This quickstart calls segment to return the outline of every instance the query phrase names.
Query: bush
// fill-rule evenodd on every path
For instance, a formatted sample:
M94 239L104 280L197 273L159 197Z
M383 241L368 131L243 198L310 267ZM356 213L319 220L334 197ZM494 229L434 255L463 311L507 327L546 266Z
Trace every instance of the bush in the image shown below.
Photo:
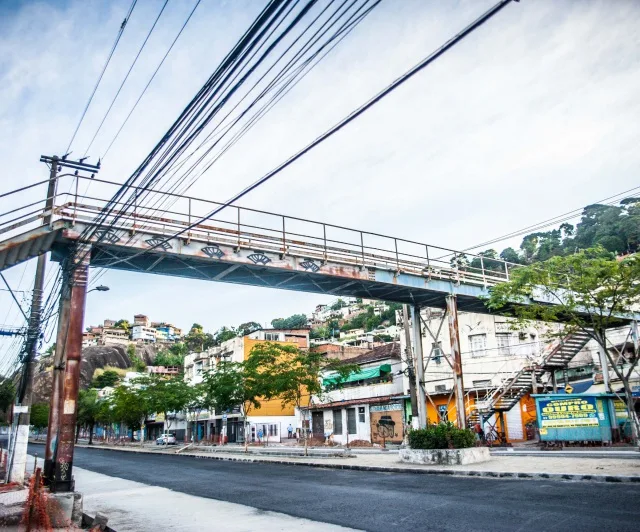
M408 436L409 446L413 449L453 449L473 447L475 442L475 435L470 429L459 429L449 422L436 425L430 425L423 429L411 430Z

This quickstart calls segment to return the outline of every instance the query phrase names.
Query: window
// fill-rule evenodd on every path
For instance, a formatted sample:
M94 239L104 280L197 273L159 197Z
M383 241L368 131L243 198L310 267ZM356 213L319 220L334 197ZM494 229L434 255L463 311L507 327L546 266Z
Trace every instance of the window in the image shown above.
M195 375L198 376L202 375L203 365L202 361L195 363Z
M477 334L475 335L470 335L469 340L470 348L472 357L478 357L486 355L486 334Z
M443 354L442 351L442 345L441 341L436 343L432 343L432 358L435 364L441 364Z
M357 434L356 419L356 413L355 408L351 408L347 409L347 424L348 434Z
M487 388L491 387L491 379L488 379L484 380L474 380L472 381L474 389L475 388Z
M358 407L358 419L359 423L364 423L365 421L365 407Z
M343 433L342 418L342 410L333 410L333 433L337 435L342 435Z
M435 391L438 392L446 392L446 385L435 385Z
M279 333L265 333L265 341L279 341Z
M269 436L272 437L277 437L278 435L278 425L276 424L269 424Z
M498 347L498 351L500 355L511 355L510 342L510 333L502 334L496 334L497 343Z

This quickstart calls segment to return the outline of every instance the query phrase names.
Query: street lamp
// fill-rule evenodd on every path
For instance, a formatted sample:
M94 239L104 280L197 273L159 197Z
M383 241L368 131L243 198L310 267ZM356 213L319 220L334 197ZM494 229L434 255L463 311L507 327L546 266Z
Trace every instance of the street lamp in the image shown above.
M88 291L87 293L89 293L93 291L98 291L105 292L110 290L111 289L107 286L103 285L100 285Z

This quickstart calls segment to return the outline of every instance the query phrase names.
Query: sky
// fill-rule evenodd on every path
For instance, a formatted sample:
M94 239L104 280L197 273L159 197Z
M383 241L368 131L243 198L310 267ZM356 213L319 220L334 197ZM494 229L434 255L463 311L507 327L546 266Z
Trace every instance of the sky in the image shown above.
M633 1L524 1L510 5L457 46L350 125L241 201L241 205L390 235L460 250L640 185L637 171L640 161L640 4ZM0 193L47 178L47 169L38 156L63 154L130 4L129 0L0 1ZM479 0L450 2L383 0L382 4L193 187L189 194L212 200L225 200L298 150L450 38L495 2ZM204 0L103 163L100 178L122 183L140 163L264 6L262 0ZM310 310L331 298L324 296L108 270L100 279L111 291L89 293L84 325L142 314L186 328L196 321L210 331L251 320L265 324L274 318ZM74 158L82 155L163 3L158 0L139 0L72 147ZM171 0L91 150L89 163L100 157L196 1ZM35 266L31 263L4 272L13 289L30 290ZM19 325L21 318L7 291L0 291L0 325ZM10 340L0 339L0 365ZM495 247L520 244L518 239Z

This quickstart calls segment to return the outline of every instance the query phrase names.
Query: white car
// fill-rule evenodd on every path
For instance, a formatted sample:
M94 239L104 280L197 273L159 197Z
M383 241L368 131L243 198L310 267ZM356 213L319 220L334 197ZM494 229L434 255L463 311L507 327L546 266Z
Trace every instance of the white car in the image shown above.
M176 437L172 434L167 433L160 435L156 440L156 445L175 445L177 442Z

